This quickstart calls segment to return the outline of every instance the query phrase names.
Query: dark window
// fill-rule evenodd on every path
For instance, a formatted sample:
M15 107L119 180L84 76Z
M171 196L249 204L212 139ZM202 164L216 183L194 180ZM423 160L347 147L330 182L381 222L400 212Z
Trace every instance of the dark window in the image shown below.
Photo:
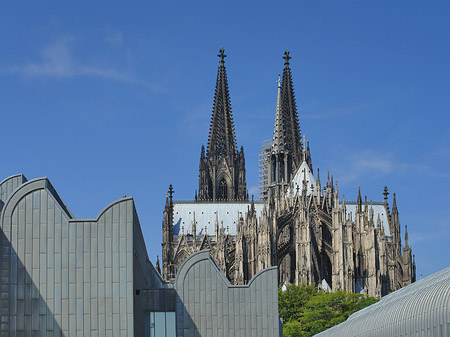
M227 184L224 178L220 181L219 188L219 199L227 200Z

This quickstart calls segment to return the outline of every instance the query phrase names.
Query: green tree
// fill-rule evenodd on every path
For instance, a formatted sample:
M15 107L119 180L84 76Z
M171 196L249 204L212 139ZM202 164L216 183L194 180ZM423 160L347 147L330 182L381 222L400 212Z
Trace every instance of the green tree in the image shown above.
M344 321L353 313L361 309L378 301L378 299L360 294L347 293L343 291L339 291L335 293L329 293L322 291L318 291L315 286L308 286L303 284L298 286L289 284L284 292L279 289L279 315L283 320L283 336L300 337L312 336L318 333Z

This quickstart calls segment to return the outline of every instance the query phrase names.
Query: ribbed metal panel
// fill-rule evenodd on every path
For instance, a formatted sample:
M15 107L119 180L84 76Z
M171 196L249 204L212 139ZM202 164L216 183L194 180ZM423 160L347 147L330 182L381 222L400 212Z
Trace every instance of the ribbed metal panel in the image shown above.
M434 336L439 337L450 336L450 267L408 286L394 292L384 297L378 302L350 316L346 322L340 324L317 335L322 337L329 336L338 337L365 336L369 337L382 336Z

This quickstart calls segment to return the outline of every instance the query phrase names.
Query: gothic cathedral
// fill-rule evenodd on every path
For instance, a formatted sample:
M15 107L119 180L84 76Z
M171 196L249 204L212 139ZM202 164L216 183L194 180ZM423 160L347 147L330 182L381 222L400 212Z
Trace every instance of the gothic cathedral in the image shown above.
M338 185L329 174L323 188L318 173L314 177L309 145L301 136L291 73L289 51L285 51L283 76L278 82L274 132L272 142L262 150L263 159L262 164L263 179L260 201L249 200L246 183L244 149L237 147L225 64L225 55L223 47L218 55L220 59L208 143L207 147L201 146L198 195L191 201L177 201L173 199L172 184L169 189L163 214L162 273L165 279L173 279L179 267L188 256L202 249L209 249L218 266L233 284L247 284L256 273L270 266L278 266L280 283L315 284L329 291L343 290L380 297L415 281L415 261L408 243L408 235L406 225L403 248L401 241L399 215L394 192L391 211L388 202L388 188L384 188L384 202L363 201L359 190L357 202L349 203L339 196Z

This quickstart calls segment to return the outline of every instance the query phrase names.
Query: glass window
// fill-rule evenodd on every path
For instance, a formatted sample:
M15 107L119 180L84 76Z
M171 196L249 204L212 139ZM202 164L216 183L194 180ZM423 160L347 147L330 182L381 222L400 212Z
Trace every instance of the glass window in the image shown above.
M165 316L165 312L156 312L155 315L155 333L157 337L162 336L160 337L165 337L166 335L166 327Z
M146 312L145 317L145 337L176 337L176 316L175 312Z
M155 334L155 314L154 312L150 312L150 337L156 337Z
M176 325L175 316L176 318L175 312L166 312L166 336L169 337L176 337Z

